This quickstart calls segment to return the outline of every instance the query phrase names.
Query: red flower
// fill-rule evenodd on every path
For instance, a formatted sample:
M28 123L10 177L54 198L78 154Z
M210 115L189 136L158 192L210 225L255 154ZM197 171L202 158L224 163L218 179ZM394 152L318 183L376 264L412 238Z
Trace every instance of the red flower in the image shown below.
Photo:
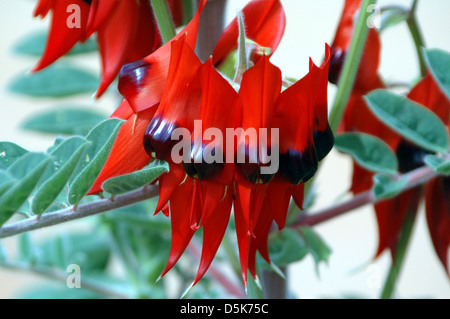
M46 48L41 59L33 69L34 73L46 67L68 52L77 42L83 42L96 32L102 63L102 79L95 97L100 97L115 78L124 64L143 58L158 48L161 44L161 38L154 19L152 9L148 1L140 0L133 1L123 0L111 0L107 1L91 0L40 0L36 6L34 15L44 18L49 11L53 12L50 30ZM181 0L168 0L176 23L181 23Z
M169 260L162 274L166 274L176 263L199 228L203 227L203 251L194 284L203 276L214 258L228 224L234 197L234 215L240 255L242 275L246 284L248 268L255 277L255 257L258 250L268 262L267 238L273 221L277 222L280 230L284 225L291 196L301 207L303 199L303 184L316 172L317 162L327 154L333 145L333 137L327 121L327 82L330 51L327 47L325 63L319 68L310 62L310 72L305 78L283 91L280 70L269 62L269 56L254 57L255 65L244 73L238 93L215 68L220 60L236 47L238 31L234 22L227 28L216 49L222 57L213 57L202 64L194 52L199 16L206 1L202 1L195 17L183 32L149 56L125 66L122 70L118 86L125 99L114 116L129 119L122 129L107 162L91 193L99 192L104 180L143 165L152 157L168 161L171 170L158 178L159 199L155 213L162 211L171 218L172 238ZM244 10L246 29L254 40L275 50L284 31L285 17L280 2L254 0ZM238 152L230 154L225 141L221 143L222 136L206 136L208 129L215 128L222 132L237 128L257 130L257 141L247 140L239 135L230 142ZM277 156L278 148L286 160L282 161L280 172L264 173L263 168L271 165L256 151L256 164L249 161L253 150L258 151L262 142L267 142L267 149ZM269 134L259 133L258 128L280 128L280 143ZM173 133L187 132L189 139L180 144L171 139ZM235 164L225 160L240 156L246 159L244 163ZM129 132L136 115L139 122L134 133ZM206 150L217 160L210 164L205 157ZM201 129L196 128L194 120L201 120ZM184 158L181 164L173 152ZM178 145L192 147L189 152ZM126 163L126 158L133 158L131 163ZM125 166L119 171L115 166ZM128 137L128 145L123 145ZM134 150L140 144L139 151Z
M405 173L420 167L424 165L423 161L426 151L404 139L381 122L369 109L363 98L365 94L372 90L385 87L377 73L379 64L380 48L380 40L376 29L370 29L360 65L351 96L346 108L340 131L359 131L376 136L384 140L397 154L400 172ZM406 217L409 211L416 214L423 189L419 186L403 193L392 199L385 200L374 205L378 224L379 242L376 257L389 248L394 259L399 236ZM448 272L448 250L450 243L450 218L448 178L439 177L427 183L425 194L427 221L430 233L436 252ZM349 46L354 29L355 15L361 4L361 0L346 0L343 13L332 47L335 51L332 58L330 69L330 82L336 83ZM441 91L431 75L427 75L408 93L408 98L426 107L438 115L445 123L449 124L450 102ZM355 193L359 193L371 189L373 182L373 174L354 163L353 177L351 191Z

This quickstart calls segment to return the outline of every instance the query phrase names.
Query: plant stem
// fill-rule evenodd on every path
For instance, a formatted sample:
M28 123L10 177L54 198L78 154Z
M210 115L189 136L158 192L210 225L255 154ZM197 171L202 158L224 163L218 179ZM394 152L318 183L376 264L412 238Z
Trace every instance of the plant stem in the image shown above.
M129 205L151 198L158 196L158 186L146 186L137 190L105 199L100 199L100 200L84 204L81 204L76 207L71 207L58 211L37 216L7 225L0 228L0 238L3 238L15 235L29 231L47 227L82 218L98 214Z
M369 29L366 21L371 13L367 10L369 6L375 4L377 0L364 0L360 9L360 13L349 50L347 58L344 64L338 85L338 89L335 100L333 104L329 118L330 125L333 131L336 131L342 117L353 87L361 59Z
M227 0L209 0L206 4L199 21L199 28L196 47L196 53L202 62L206 61L211 56L224 28L224 18L225 8Z
M342 203L320 211L315 213L311 213L307 214L306 212L300 216L296 223L293 224L289 227L297 227L306 225L310 226L314 226L321 223L342 215L350 211L368 204L375 204L383 199L376 199L371 189L367 191L354 196L349 200ZM423 184L439 175L432 169L426 166L415 170L403 175L399 178L404 178L408 181L406 186L402 191L408 190Z
M175 26L174 25L168 5L167 0L150 0L151 6L152 6L154 15L156 19L157 23L163 42L166 43L172 39L176 34Z
M0 263L0 267L11 270L16 271L30 272L44 277L65 283L69 274L59 269L42 266L33 266L28 264L22 263L16 263L4 261ZM112 289L105 284L99 283L94 280L87 278L83 275L81 282L82 288L104 296L115 298L126 299L130 299L131 295L124 294L121 289L120 291Z
M404 261L409 244L414 225L416 215L411 209L407 215L405 219L403 227L397 244L395 256L395 261L393 261L391 266L385 283L381 295L381 299L391 299Z
M414 43L416 49L420 67L420 73L423 78L427 73L427 69L422 49L425 45L420 29L418 25L417 19L415 14L418 2L418 0L414 0L411 8L409 17L406 21L410 32L413 39Z

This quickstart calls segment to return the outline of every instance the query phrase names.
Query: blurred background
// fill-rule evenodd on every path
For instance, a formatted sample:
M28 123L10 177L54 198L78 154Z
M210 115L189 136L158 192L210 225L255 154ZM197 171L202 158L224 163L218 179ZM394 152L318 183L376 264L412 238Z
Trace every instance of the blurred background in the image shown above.
M350 296L366 298L377 298L390 265L390 257L386 252L378 260L373 260L378 241L375 216L372 207L368 206L314 227L332 250L328 264L320 264L317 273L313 259L310 255L288 269L289 287L294 297L306 298L341 297ZM32 17L35 1L29 0L0 1L0 140L13 142L29 150L43 151L53 144L55 136L35 133L21 129L21 124L33 113L66 103L85 106L108 116L118 105L119 100L112 86L100 100L92 100L89 94L80 94L58 102L49 98L31 98L9 92L8 86L14 78L24 74L36 64L38 58L15 54L13 50L19 40L38 30L46 30L49 19L43 21ZM318 65L323 57L324 44L332 41L344 1L340 0L282 0L287 16L287 26L284 38L271 61L287 75L299 79L308 71L308 58L311 57ZM422 208L419 215L400 279L396 296L403 298L450 298L450 282L433 249ZM382 59L380 72L385 80L391 82L412 82L418 77L419 70L414 46L405 24L400 24L382 33ZM317 179L317 191L319 195L314 210L326 207L342 199L350 185L351 171L351 158L333 151L328 157ZM450 52L450 38L446 32L450 29L448 14L450 10L450 2L446 0L419 1L417 14L426 44L430 48L440 48ZM25 271L14 271L0 268L0 298L16 298L33 285L50 285L52 281ZM85 230L90 223L89 219L33 232L32 238L42 238L71 229ZM74 63L96 75L100 74L98 53L90 53L71 58L70 63ZM243 0L228 0L226 20L231 21L238 9L248 2ZM13 237L0 241L13 256L16 252L17 238ZM381 6L396 3L409 5L410 1L386 1L378 1ZM330 84L329 97L330 102L334 100L335 87Z

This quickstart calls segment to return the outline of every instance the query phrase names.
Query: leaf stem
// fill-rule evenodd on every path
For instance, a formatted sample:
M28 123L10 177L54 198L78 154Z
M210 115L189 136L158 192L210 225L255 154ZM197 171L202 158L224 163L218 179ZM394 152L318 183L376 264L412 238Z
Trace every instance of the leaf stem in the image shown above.
M163 42L166 43L170 41L176 34L175 26L172 19L168 4L166 0L150 0L151 5L153 9L154 16L155 16L157 23Z
M290 226L295 228L306 225L313 226L327 221L358 208L368 204L375 204L383 199L376 199L371 189L367 191L356 195L350 199L339 204L314 213L307 213L301 214L297 221ZM402 191L403 192L423 184L439 175L439 174L429 167L425 166L398 177L408 181L405 187Z
M424 56L422 49L425 45L417 20L416 15L416 11L418 0L414 0L410 12L408 19L406 20L408 28L410 32L413 39L419 61L420 71L422 77L427 74L427 69Z
M115 196L113 201L111 198L102 199L92 202L78 205L57 211L26 219L21 221L6 225L0 228L0 238L3 238L15 235L29 231L43 228L82 218L102 213L114 209L129 205L148 199L158 196L158 186L146 186L137 190L127 193Z
M395 257L395 261L393 261L391 266L383 288L381 296L381 299L391 299L403 264L409 244L414 225L416 215L411 209L406 216L402 230L400 234L396 249Z
M342 73L338 85L338 90L330 113L329 120L330 125L333 131L335 132L342 118L346 106L352 90L357 73L366 41L369 29L367 23L370 13L368 11L368 7L376 3L376 0L364 0L360 9L360 13L349 50L347 59L344 64Z

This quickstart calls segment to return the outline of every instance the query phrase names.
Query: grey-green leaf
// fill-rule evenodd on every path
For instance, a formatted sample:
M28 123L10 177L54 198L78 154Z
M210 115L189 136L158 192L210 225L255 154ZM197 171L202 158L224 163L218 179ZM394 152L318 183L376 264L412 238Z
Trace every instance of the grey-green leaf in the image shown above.
M97 88L99 82L97 76L81 69L65 65L54 65L38 72L29 74L23 73L14 78L9 87L12 92L35 97L63 97L77 94L86 93L92 94Z
M13 48L13 52L20 54L41 57L44 51L47 39L48 30L37 30L39 31L32 32L19 39ZM95 40L90 38L83 43L78 43L65 55L73 55L77 54L93 52L97 50L97 46Z
M36 214L42 214L57 198L67 183L84 151L85 147L89 144L82 137L73 137L68 139L58 146L52 153L54 160L56 160L55 165L55 169L39 188L33 198L31 209Z
M407 184L408 181L405 178L395 179L388 175L384 174L378 174L373 177L374 182L373 191L376 199L386 199L394 197L401 193Z
M118 119L109 119L94 127L93 130L87 135L86 139L91 142L86 148L82 155L74 174L75 177L70 184L68 196L69 203L73 205L78 203L87 193L97 177L106 161L115 140L117 134L123 121Z
M59 106L47 111L36 113L24 121L21 125L22 128L27 130L45 133L71 135L82 135L84 136L96 125L108 117L103 114L84 107L72 106Z
M424 54L426 62L433 76L442 90L450 101L450 53L437 49L427 49L429 50L424 50Z
M301 231L306 243L308 248L308 252L311 254L314 259L316 266L316 270L318 273L318 266L321 261L327 263L331 252L330 248L325 242L319 234L314 231L311 227L304 226L300 228Z
M152 182L162 174L169 171L168 163L164 162L160 162L156 163L153 163L141 170L128 174L112 178L104 182L102 186L103 190L113 195L125 193L142 187Z
M378 118L398 133L415 144L433 152L446 152L449 147L449 138L447 130L444 124L438 116L423 106L412 101L403 96L397 95L386 90L375 90L368 94L365 98L370 108Z
M279 266L285 266L293 262L298 261L304 258L308 254L308 249L305 241L298 231L288 228L286 228L281 231L276 233L271 234L269 238L269 251L270 257L272 262Z
M335 136L335 147L342 152L348 153L363 167L373 172L381 172L391 174L396 174L398 167L398 163L396 155L386 143L377 137L363 133L345 133Z
M5 169L7 168L12 164L19 158L28 152L28 151L17 145L13 143L9 142L0 142L0 168Z
M403 9L398 7L394 7L387 10L384 10L381 15L381 25L380 32L382 32L387 29L394 26L407 20L409 16L409 11Z
M22 205L26 201L28 197L31 193L39 180L50 160L51 159L47 158L39 164L26 175L5 192L0 198L0 226L4 224Z
M424 159L425 164L427 165L437 172L443 175L449 176L450 174L450 160L435 156L436 155L427 155Z

